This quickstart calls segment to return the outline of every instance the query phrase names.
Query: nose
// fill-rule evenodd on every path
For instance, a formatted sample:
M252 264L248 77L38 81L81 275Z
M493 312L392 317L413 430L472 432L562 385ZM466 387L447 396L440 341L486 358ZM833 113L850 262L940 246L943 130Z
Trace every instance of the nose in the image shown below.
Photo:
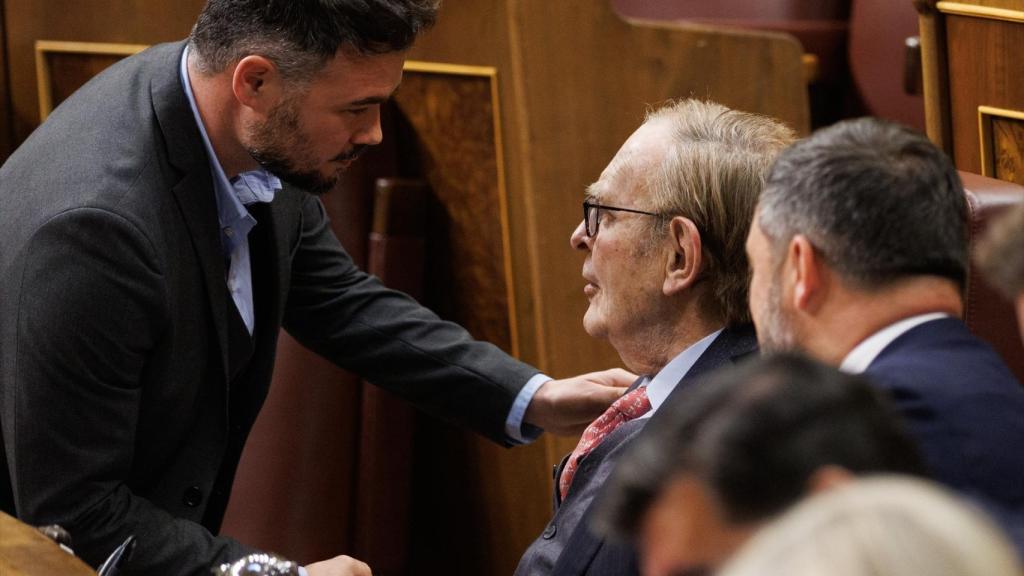
M585 225L584 221L582 219L579 224L570 236L570 243L573 248L579 250L589 250L590 248L591 237L586 234Z
M364 145L376 145L381 143L383 137L380 119L381 119L380 106L377 105L367 112L366 125L357 132L352 139L353 143Z

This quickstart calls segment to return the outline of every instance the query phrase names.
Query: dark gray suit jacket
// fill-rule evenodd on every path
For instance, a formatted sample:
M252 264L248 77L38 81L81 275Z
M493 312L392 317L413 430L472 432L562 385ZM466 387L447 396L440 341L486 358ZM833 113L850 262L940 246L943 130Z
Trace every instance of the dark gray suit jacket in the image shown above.
M582 459L573 480L573 486L563 502L559 502L557 493L558 479L565 459L555 472L556 508L553 517L543 532L526 551L515 572L516 576L574 575L589 574L625 575L638 573L635 553L631 547L606 541L590 529L590 519L593 513L594 502L615 466L619 456L626 450L631 441L641 433L649 419L639 419L625 423L608 436L590 453ZM705 375L720 367L739 361L757 351L756 335L751 324L741 327L724 330L694 364L665 400L666 405L679 396L679 392ZM662 413L660 409L650 419L656 419Z
M59 523L70 531L77 552L95 566L129 533L139 537L129 574L206 574L211 564L239 557L249 550L231 539L216 537L242 447L268 390L279 326L325 358L405 397L427 411L471 427L502 443L504 420L519 389L536 371L450 324L356 268L331 231L321 202L306 193L286 186L270 205L255 210L259 222L251 237L257 323L247 364L229 358L232 306L227 286L209 163L178 75L183 44L161 45L114 65L61 105L0 169L0 423L18 517L31 524Z

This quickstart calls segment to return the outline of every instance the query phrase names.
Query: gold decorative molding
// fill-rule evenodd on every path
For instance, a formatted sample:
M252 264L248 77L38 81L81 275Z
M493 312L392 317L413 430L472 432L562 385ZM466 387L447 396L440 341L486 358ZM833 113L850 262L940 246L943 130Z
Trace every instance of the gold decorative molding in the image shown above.
M1024 111L999 108L988 106L978 106L978 113L981 167L982 175L997 179L998 175L995 164L996 158L994 148L993 118L1004 118L1024 122Z
M452 64L409 60L404 63L404 72L477 77L489 79L490 87L499 205L499 216L501 227L503 265L509 321L510 352L512 356L519 358L520 352L516 299L513 281L512 254L504 146L499 92L497 80L498 71L496 67Z
M105 55L123 57L132 55L147 49L149 45L133 44L38 40L34 44L40 116L40 122L44 121L53 109L51 72L47 54L55 53L74 54Z
M944 1L939 1L936 5L937 9L944 14L951 15L966 16L987 19L1013 22L1020 23L1024 23L1024 11L975 5L956 2Z

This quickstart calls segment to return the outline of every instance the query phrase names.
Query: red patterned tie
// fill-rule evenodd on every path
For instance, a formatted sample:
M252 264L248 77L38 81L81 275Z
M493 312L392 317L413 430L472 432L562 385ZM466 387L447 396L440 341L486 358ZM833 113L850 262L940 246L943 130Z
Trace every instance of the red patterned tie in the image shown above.
M578 445L570 456L560 476L559 488L562 499L566 497L580 460L598 445L610 434L621 425L648 412L651 408L645 384L624 395L617 400L598 418L585 430Z

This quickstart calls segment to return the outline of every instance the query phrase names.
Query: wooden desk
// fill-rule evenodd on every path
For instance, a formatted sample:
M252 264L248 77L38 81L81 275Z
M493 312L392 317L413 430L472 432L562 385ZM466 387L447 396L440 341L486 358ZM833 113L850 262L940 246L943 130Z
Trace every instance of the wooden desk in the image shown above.
M33 528L0 511L0 574L7 576L87 576L96 574L85 563L61 549L58 545Z

